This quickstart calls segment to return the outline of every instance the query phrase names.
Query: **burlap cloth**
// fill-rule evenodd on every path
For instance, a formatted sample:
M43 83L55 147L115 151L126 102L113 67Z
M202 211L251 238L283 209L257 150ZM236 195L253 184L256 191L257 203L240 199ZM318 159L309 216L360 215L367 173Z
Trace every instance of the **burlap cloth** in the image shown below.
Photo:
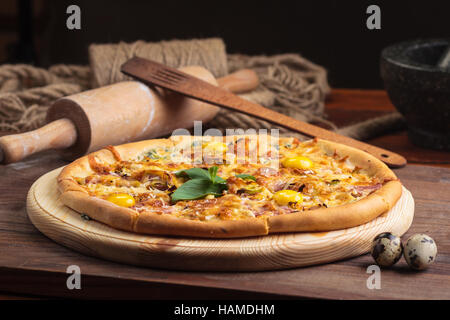
M325 97L330 92L325 69L296 54L287 54L271 56L249 56L233 54L227 55L224 42L216 37L210 39L176 40L153 43L138 41L133 43L105 44L92 44L89 48L89 56L90 66L66 65L55 65L46 70L29 65L0 65L0 131L20 132L34 129L44 125L47 108L58 98L93 88L129 79L120 72L120 67L125 61L134 56L152 59L173 67L180 67L190 65L199 65L205 67L213 73L215 77L221 77L239 69L246 68L253 69L259 76L260 86L251 92L241 95L242 97L277 111L301 120L325 123L328 127L341 133L359 139L367 139L404 125L403 119L397 112L348 127L339 129L326 119L324 108ZM207 126L220 129L231 128L272 128L272 124L242 114L223 109ZM302 136L282 129L280 133Z

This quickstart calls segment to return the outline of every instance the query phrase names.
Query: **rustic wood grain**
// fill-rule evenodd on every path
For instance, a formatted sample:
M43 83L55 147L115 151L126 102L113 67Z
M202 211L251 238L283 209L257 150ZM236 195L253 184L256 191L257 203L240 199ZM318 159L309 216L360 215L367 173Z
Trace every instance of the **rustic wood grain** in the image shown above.
M383 90L367 90L345 89L334 89L326 102L326 111L330 120L339 127L350 125L355 123L379 116L385 115L396 110L389 100L387 93ZM428 149L416 146L410 142L406 130L401 130L368 140L367 142L374 145L385 148L400 154L406 158L409 164L427 164L440 166L450 168L450 152Z
M25 209L26 193L36 179L45 173L66 164L55 154L47 152L38 156L33 156L25 162L0 167L0 290L12 293L21 298L23 294L85 298L98 298L195 299L251 298L255 299L297 297L347 299L450 299L450 169L416 165L411 165L394 171L415 198L415 216L412 226L402 239L419 232L427 233L436 240L438 247L437 262L424 272L411 271L402 258L393 268L382 270L381 290L367 290L366 285L367 276L366 268L373 263L372 257L366 255L330 264L281 271L232 273L214 272L177 272L128 266L85 256L54 243L35 229L27 217ZM384 91L337 89L332 92L326 108L331 120L342 126L394 111ZM432 163L450 167L450 153L433 151L408 145L405 133L403 131L372 140L387 148L406 156L411 164L410 157L415 157L418 163ZM80 265L82 274L82 290L67 290L65 284L67 278L66 267L72 264Z
M7 135L0 138L0 163L12 163L17 162L33 154L44 150L53 149L64 149L73 145L77 138L77 133L76 128L72 122L68 119L63 118L55 121L35 130L23 133Z
M217 271L251 271L274 270L313 265L336 261L360 255L368 252L375 236L383 232L391 232L400 236L404 234L412 223L414 212L414 202L409 191L403 189L403 195L391 210L366 224L352 228L328 232L310 233L291 233L239 239L202 239L143 235L117 230L95 221L87 221L81 218L80 214L65 206L58 199L60 194L57 188L56 178L61 170L56 169L39 178L30 189L27 199L27 212L32 223L44 234L58 243L82 253L92 256L129 264L178 270Z
M366 286L366 268L374 262L368 255L330 264L280 271L234 273L170 271L129 266L85 256L57 244L41 234L29 221L25 208L25 194L38 176L64 164L56 155L48 154L43 157L35 158L25 162L0 167L2 179L0 185L0 290L21 293L71 297L158 298L216 298L289 297L340 298L431 299L450 298L450 218L450 170L443 168L433 168L421 166L409 166L395 171L404 184L413 194L416 205L414 222L404 238L416 232L425 232L436 240L439 252L436 263L424 272L410 272L403 259L393 268L382 271L382 290L368 290ZM73 264L80 266L83 277L82 290L68 290L65 285L67 277L66 268Z

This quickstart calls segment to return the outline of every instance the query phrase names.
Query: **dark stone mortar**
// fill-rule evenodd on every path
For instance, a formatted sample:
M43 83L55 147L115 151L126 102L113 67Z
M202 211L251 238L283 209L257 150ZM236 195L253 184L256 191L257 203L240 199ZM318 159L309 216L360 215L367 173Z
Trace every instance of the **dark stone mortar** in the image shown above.
M381 76L384 81L385 87L393 104L405 117L408 124L408 132L410 140L415 144L423 147L444 150L450 150L450 70L436 66L439 60L450 44L450 39L432 39L428 40L419 40L399 43L385 48L381 54Z

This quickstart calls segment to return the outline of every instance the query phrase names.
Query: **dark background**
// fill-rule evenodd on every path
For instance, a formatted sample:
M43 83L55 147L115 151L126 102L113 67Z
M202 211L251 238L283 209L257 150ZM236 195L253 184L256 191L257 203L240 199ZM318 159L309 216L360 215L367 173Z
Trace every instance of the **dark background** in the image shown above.
M335 0L287 1L177 1L169 0L149 1L117 0L52 1L46 0L24 1L2 0L0 6L0 62L24 62L44 66L57 63L87 64L87 46L94 42L98 43L141 40L152 41L209 37L223 37L229 53L262 54L272 54L296 52L328 69L330 84L335 87L360 88L382 88L382 83L379 74L379 55L382 48L395 42L420 38L450 37L450 1L339 1ZM66 25L66 7L72 3L81 7L81 30L67 30ZM381 7L381 30L367 30L366 25L366 7L372 3Z

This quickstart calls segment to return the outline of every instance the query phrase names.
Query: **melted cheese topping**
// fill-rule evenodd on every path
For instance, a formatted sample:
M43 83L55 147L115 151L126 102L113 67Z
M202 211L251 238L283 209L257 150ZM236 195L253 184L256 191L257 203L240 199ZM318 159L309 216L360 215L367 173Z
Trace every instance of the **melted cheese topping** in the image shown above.
M263 150L258 150L258 163L248 163L252 148L246 139L242 138L227 144L211 142L200 144L200 150L206 149L202 156L209 164L191 164L189 160L195 157L196 147L188 154L180 155L181 146L149 149L130 161L118 161L113 164L95 166L94 174L84 177L75 177L75 180L93 196L105 199L114 194L127 194L135 198L135 204L130 208L140 212L151 212L157 214L169 214L177 217L202 221L221 220L235 220L253 217L262 218L270 216L338 206L360 200L381 187L383 182L379 178L370 176L350 162L347 157L339 158L336 154L328 155L312 140L303 143L294 138L280 140L280 144L273 144ZM208 196L202 199L172 202L170 196L176 189L186 182L186 178L175 176L176 171L197 167L206 168L215 165L219 167L217 175L226 180L228 189L220 197ZM291 190L301 194L292 198L302 200L297 202L277 201L273 194L283 190ZM246 147L245 152L236 154L239 144L243 140ZM236 177L239 173L253 176L255 180ZM253 148L260 148L257 143ZM179 162L173 163L175 157Z

